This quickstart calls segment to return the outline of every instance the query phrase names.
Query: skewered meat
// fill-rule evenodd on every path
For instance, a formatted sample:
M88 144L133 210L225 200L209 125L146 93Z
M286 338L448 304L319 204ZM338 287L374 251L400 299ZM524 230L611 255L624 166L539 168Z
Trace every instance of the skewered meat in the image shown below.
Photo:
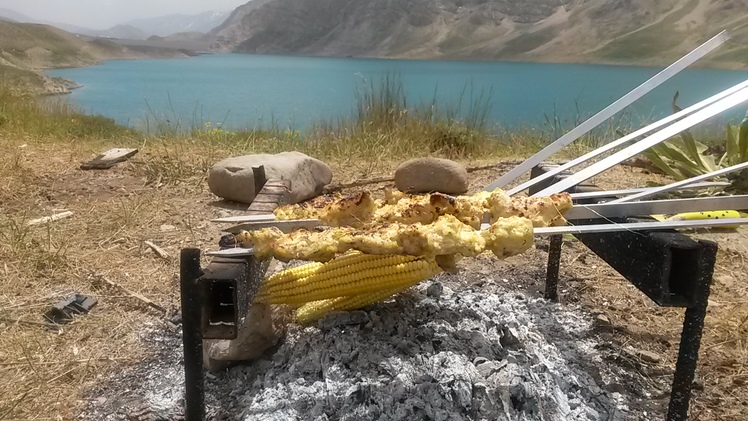
M286 234L274 227L247 232L243 231L235 237L245 246L254 245L256 254L259 258L272 257L285 261L294 259L320 261L327 261L338 255L352 249L368 254L384 255L389 254L433 257L446 255L475 256L488 249L501 258L524 252L533 244L532 223L528 219L519 217L501 218L489 230L482 232L460 222L455 216L447 214L439 217L434 223L426 224L416 223L412 224L392 223L364 229L358 229L350 227L334 227L321 231L308 231L302 229Z
M572 206L571 197L566 193L555 194L548 197L510 197L500 190L492 192L480 192L471 196L459 196L455 197L439 193L420 195L404 195L386 191L384 201L376 201L366 192L352 196L333 200L318 206L306 204L284 206L277 209L275 215L277 219L319 219L324 223L332 227L351 226L360 228L388 223L412 224L416 223L431 224L443 215L452 214L462 223L478 229L485 215L492 224L500 218L518 216L530 219L535 227L564 224L562 214Z

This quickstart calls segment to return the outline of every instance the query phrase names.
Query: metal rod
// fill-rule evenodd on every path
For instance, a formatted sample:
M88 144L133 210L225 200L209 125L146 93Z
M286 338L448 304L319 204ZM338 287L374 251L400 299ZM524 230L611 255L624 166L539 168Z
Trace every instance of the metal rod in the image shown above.
M549 157L588 132L676 74L694 62L718 47L731 37L725 30L692 51L636 88L576 127L548 146L505 174L484 189L490 192L496 188L502 188Z
M571 196L573 200L606 197L611 197L649 191L658 187L647 187L643 188L638 188L603 191L598 191L578 193L572 193ZM731 183L723 182L703 182L701 183L695 183L686 185L676 190L686 190L729 186Z
M616 153L595 163L575 174L564 179L537 193L532 196L545 196L564 191L602 172L619 163L636 155L709 118L748 100L748 88L745 88L697 112Z
M314 219L294 220L277 220L273 214L267 214L263 215L244 215L212 219L210 222L221 223L226 223L247 224L247 228L257 229L257 228L273 226L279 227L283 225L285 221L296 228L308 228L304 224L309 223L312 229L319 220ZM573 200L600 197L610 197L648 191L659 187L645 187L643 188L638 188L604 191L598 191L570 194ZM731 183L721 182L704 182L689 184L676 190L700 189L704 188L728 186ZM244 228L237 226L226 229L233 232Z
M563 235L550 235L549 250L546 278L546 284L544 296L547 299L554 302L558 301L558 296L557 289L559 278L560 265Z
M666 185L630 195L619 199L614 200L607 203L621 203L634 201L649 197L661 193L666 192L680 188L691 183L697 182L720 176L726 174L745 168L748 168L748 162L738 164L715 171Z
M200 262L200 249L182 249L180 259L180 281L184 361L185 383L185 421L202 421L204 417L204 388L203 365L203 350L201 328L202 300L198 280L201 275Z
M667 421L686 421L688 417L688 411L692 385L695 375L702 334L716 257L717 247L716 243L701 240L702 247L705 252L701 253L699 266L700 278L694 293L695 301L693 306L686 309L676 365L667 416Z
M607 203L588 205L581 204L575 205L562 215L568 220L628 217L661 214L675 214L685 212L711 211L729 209L748 209L748 195L727 196L660 200L619 203Z
M659 221L635 223L613 223L570 226L541 227L534 229L534 235L539 236L548 236L566 234L601 233L605 232L626 231L639 231L673 229L714 228L725 227L730 227L748 224L748 218L730 218L732 219L708 220L672 221ZM206 254L210 256L215 256L236 257L253 255L255 251L251 248L235 248L208 252ZM489 225L485 224L480 228L487 229Z
M748 86L748 81L745 81L689 107L638 130L631 133L619 139L602 146L549 171L515 187L507 191L507 194L514 195L527 189L560 173L625 144L654 130L671 123L695 112L719 100Z

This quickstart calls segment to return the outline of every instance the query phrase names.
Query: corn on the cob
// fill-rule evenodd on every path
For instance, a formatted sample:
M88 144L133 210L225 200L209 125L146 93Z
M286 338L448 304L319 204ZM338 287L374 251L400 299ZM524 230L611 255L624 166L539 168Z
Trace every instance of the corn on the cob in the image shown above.
M265 293L284 285L291 284L299 280L316 274L320 272L326 273L339 268L381 258L382 256L366 254L356 251L350 251L348 253L326 263L312 262L280 271L273 274L265 278L258 291L258 294Z
M360 309L385 299L401 292L409 288L421 280L417 280L394 288L363 294L334 298L306 303L297 309L295 314L297 322L301 324L306 324L314 322L329 312L334 311L348 311Z
M270 286L262 285L255 299L256 302L276 304L284 304L303 303L337 297L364 294L397 287L409 283L416 283L442 271L433 259L418 258L413 256L373 256L357 263L343 265L339 260L328 263L336 266L330 270L326 270L325 265L317 270L311 275L292 282L281 283Z

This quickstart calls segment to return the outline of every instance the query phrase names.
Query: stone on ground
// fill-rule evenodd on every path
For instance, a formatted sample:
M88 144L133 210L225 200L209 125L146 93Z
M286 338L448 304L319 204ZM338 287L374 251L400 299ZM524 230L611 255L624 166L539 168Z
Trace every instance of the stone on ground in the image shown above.
M323 188L332 181L332 170L323 162L299 152L283 152L278 154L257 154L227 158L215 164L210 171L208 179L208 184L212 193L225 199L250 204L259 192L255 192L254 183L253 167L264 166L266 179L282 179L292 181L288 199L290 203L297 203L315 197L320 194Z
M395 184L399 190L410 193L440 192L447 194L462 194L468 191L468 175L466 169L459 163L446 159L429 157L412 159L401 164L395 172Z

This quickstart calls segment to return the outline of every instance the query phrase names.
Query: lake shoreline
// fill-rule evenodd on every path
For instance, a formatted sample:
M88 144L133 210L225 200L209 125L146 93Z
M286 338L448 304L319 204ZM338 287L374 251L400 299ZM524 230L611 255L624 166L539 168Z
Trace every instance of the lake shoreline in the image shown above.
M84 109L95 110L131 127L144 122L144 118L177 121L182 129L220 123L225 129L234 130L280 127L291 131L310 128L321 122L334 122L356 113L355 95L380 83L381 78L402 77L408 108L434 107L439 112L464 117L475 100L490 102L488 120L500 130L538 127L558 133L567 130L610 104L659 72L660 67L620 66L605 64L422 60L239 54L226 53L200 56L189 60L110 60L104 65L84 68L47 70L46 75L66 78L88 87L75 93L74 101ZM634 106L632 117L639 123L670 112L670 103L675 92L681 92L680 105L688 105L729 87L748 78L748 72L697 68L685 70Z

